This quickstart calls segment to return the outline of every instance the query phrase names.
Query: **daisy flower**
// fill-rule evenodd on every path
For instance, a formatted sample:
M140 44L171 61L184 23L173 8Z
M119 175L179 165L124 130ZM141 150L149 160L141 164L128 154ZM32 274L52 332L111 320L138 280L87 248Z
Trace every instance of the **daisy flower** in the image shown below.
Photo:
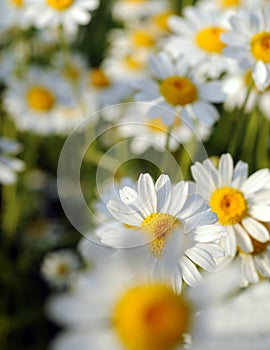
M69 123L68 116L62 113L64 107L75 107L75 101L70 86L58 73L53 70L49 70L45 71L44 69L32 67L25 74L22 78L11 80L5 93L4 100L5 107L15 122L19 129L32 131L39 134L57 133L61 131L60 125L62 120L65 120L65 129ZM71 124L75 125L73 119Z
M196 74L212 78L219 78L221 74L233 70L235 66L233 60L228 58L223 55L222 51L226 45L221 40L221 34L225 32L229 29L229 25L226 16L220 12L213 9L207 9L196 7L186 7L183 11L184 17L173 16L168 19L169 27L173 33L169 38L164 50L168 51L176 59L184 57L195 70Z
M107 206L115 220L109 221L100 226L96 232L102 243L115 248L135 248L135 255L140 251L142 255L142 259L146 259L151 267L153 275L167 274L174 284L177 290L181 290L182 284L182 279L189 285L194 286L202 278L197 266L210 271L215 270L215 262L213 256L223 256L223 251L215 242L224 232L220 225L213 225L216 221L216 215L208 210L206 204L201 197L190 195L189 184L182 181L173 186L167 175L161 175L155 183L149 174L141 174L135 188L127 186L120 190L120 200L109 200ZM131 255L130 249L126 252Z
M59 251L47 253L42 264L41 268L41 272L44 279L51 285L57 287L62 287L66 285L74 272L79 266L79 262L78 258L72 251L68 250L61 250Z
M244 107L244 111L247 113L251 112L257 107L260 112L267 118L270 119L270 84L264 91L259 91L254 84L252 77L251 71L241 71L239 72L228 76L224 78L224 90L226 94L226 99L224 103L224 108L230 111L234 110L236 108L240 109ZM249 87L252 86L252 88Z
M252 71L252 76L258 89L263 91L270 83L270 7L269 5L262 9L257 8L256 11L252 10L239 12L239 13L231 16L230 20L231 30L222 34L222 41L228 45L223 51L224 54L229 57L235 58L243 69Z
M27 26L27 22L25 16L26 9L25 0L2 0L0 3L0 11L1 15L0 20L0 29L4 29L5 30L10 29L13 27L25 28Z
M29 20L32 20L33 24L38 28L54 27L57 26L62 25L63 29L68 32L72 33L76 31L78 25L85 25L91 21L91 15L89 11L93 11L97 8L99 4L99 0L24 0L28 6L27 11L27 16Z
M10 158L7 154L13 155L19 153L22 148L20 143L11 139L3 137L0 137L0 183L5 185L14 183L17 177L16 173L23 171L25 166L23 161L18 159Z
M82 273L75 278L71 290L65 293L52 296L47 304L47 311L51 319L66 328L65 332L57 336L51 344L51 350L78 349L85 350L89 349L94 350L106 349L110 350L129 349L181 350L186 348L186 342L191 336L206 337L208 320L201 317L198 324L196 313L202 306L188 294L176 294L166 279L156 279L150 282L147 267L137 262L131 269L117 261L111 260L109 264L105 264L105 268L98 268L91 273Z
M210 8L214 8L221 11L228 12L237 11L240 9L245 9L253 7L254 8L261 5L261 4L265 3L265 0L199 0L196 5L199 6Z
M194 130L191 130L181 118L177 114L171 128L163 122L159 114L153 120L146 116L149 108L149 104L135 103L126 108L121 119L123 126L119 126L121 136L126 137L131 137L131 142L130 146L133 153L136 154L141 154L151 147L161 152L166 146L167 139L169 133L169 141L168 148L174 152L179 146L179 144L186 144L192 139ZM205 139L209 133L210 129L199 124L196 130L200 137L200 139Z
M227 235L221 239L221 243L229 256L234 257L238 248L247 253L256 252L256 245L261 246L270 240L269 232L263 222L268 222L270 219L269 190L266 186L270 178L270 174L268 169L260 169L248 178L248 165L240 160L234 168L233 164L233 160L230 154L223 154L220 159L218 168L208 159L201 163L197 162L191 168L192 175L197 184L197 191L207 200L212 211L216 213L220 224L227 230Z
M191 125L193 119L197 119L205 125L212 126L219 117L219 113L212 103L218 103L224 101L225 96L222 90L222 83L218 81L204 82L198 81L190 74L188 74L188 66L185 60L180 60L176 64L167 54L161 53L150 58L150 67L155 77L151 80L142 80L137 86L139 91L135 96L136 101L154 101L156 105L149 110L148 115L155 117L160 114L164 123L171 125L174 121L174 111L178 114Z

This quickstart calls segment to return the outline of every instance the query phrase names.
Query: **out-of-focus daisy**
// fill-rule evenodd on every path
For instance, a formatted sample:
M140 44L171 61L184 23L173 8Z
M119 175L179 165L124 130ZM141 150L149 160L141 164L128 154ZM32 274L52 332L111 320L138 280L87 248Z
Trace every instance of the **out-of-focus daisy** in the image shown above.
M25 17L26 7L25 0L1 0L0 5L0 11L1 15L0 20L0 29L3 30L11 29L13 27L24 28L27 26L27 22Z
M129 349L181 350L186 348L186 341L192 336L203 338L207 336L208 320L201 317L198 324L196 313L202 306L188 294L176 294L166 279L159 278L150 282L147 267L137 262L131 269L117 261L111 261L104 266L107 268L99 268L90 274L84 273L80 274L74 282L71 291L51 297L47 305L48 315L56 322L66 328L65 332L57 336L51 344L51 350L61 350L68 349L95 350L106 349L110 350Z
M26 4L28 5L27 10L27 17L32 21L35 26L39 28L54 27L62 25L63 29L69 32L73 32L77 30L78 25L85 25L91 21L91 15L89 11L95 10L99 4L99 0L30 0L25 0Z
M15 182L17 177L16 173L23 171L25 166L24 162L18 159L12 158L7 154L13 155L19 153L22 149L21 144L9 138L1 137L0 140L0 183L5 184L11 184Z
M257 106L260 112L266 117L270 120L270 84L264 91L260 91L253 85L251 89L252 81L253 81L251 72L247 71L241 72L230 75L224 78L224 90L226 94L226 99L224 103L224 108L231 111L237 108L243 108L246 113L252 112Z
M53 70L46 70L39 68L30 68L21 79L14 79L10 81L5 94L4 100L4 104L11 116L15 121L19 129L32 131L41 134L56 133L61 132L62 119L64 122L65 129L70 125L74 125L74 119L68 118L68 114L63 113L64 108L71 107L75 107L75 101L70 86L58 73Z
M140 154L147 150L150 146L160 151L164 150L168 139L168 148L174 152L179 146L179 144L185 144L191 140L193 135L193 130L187 126L180 116L175 115L175 119L170 129L163 121L159 114L153 119L147 118L147 112L149 108L148 104L137 103L131 105L124 111L123 116L120 121L124 125L120 127L120 135L126 137L132 137L131 142L131 149L134 154ZM201 139L205 139L210 129L198 124L196 132L200 135Z
M239 12L239 13L231 16L230 20L231 30L226 33L223 33L221 37L223 42L227 44L227 47L222 52L227 56L237 59L241 67L246 70L252 70L252 75L256 85L259 90L264 90L270 83L270 4L263 9L259 9Z
M217 214L219 223L225 227L227 231L227 235L223 237L221 243L224 247L228 255L234 257L238 246L243 252L250 253L256 251L256 245L262 245L269 241L269 231L262 222L270 221L269 189L265 188L270 178L270 174L268 169L260 169L248 178L248 165L240 160L234 168L233 164L233 160L230 154L221 155L218 168L208 159L201 163L197 162L191 168L192 175L197 184L197 190L208 202L213 212Z
M168 6L166 2L159 0L117 0L113 6L112 13L115 19L121 20L130 25L130 21L138 21L138 20L152 15L161 11L166 10Z
M79 262L78 258L73 251L69 250L61 250L59 251L47 253L42 264L41 269L42 275L47 282L53 286L58 287L62 287L66 285L74 272L79 266Z
M166 45L165 48L170 53L177 59L183 57L194 67L196 74L212 78L218 78L222 73L230 71L234 69L235 65L234 61L222 55L222 51L225 45L221 40L220 35L228 30L229 28L228 22L225 16L221 13L212 9L204 9L197 7L187 7L183 9L184 18L173 16L169 18L169 27L174 34L175 35L170 36Z
M149 174L141 174L135 188L125 187L119 192L121 200L110 200L107 206L115 220L108 221L99 227L96 233L103 243L114 248L138 248L142 255L152 267L152 274L167 274L174 284L177 290L181 290L182 278L188 284L193 286L202 278L197 265L209 271L215 270L215 262L212 256L222 256L223 252L218 245L214 243L224 232L219 225L213 225L216 221L216 215L209 211L201 197L189 195L189 184L182 181L173 186L168 176L162 174L155 183Z
M218 118L219 114L216 108L211 104L221 102L225 99L225 95L222 90L222 85L220 81L202 82L198 81L188 73L188 66L185 60L180 60L176 64L167 54L161 53L159 55L150 57L150 64L154 77L152 80L142 80L138 85L138 92L135 97L137 101L150 101L155 102L156 106L152 107L148 113L151 118L161 114L162 119L165 124L170 125L174 122L175 117L172 112L172 110L181 115L182 118L192 125L192 120L197 119L208 126L213 125Z
M245 9L253 7L255 9L256 6L260 6L261 4L265 3L265 0L201 0L197 2L197 6L200 6L209 8L213 8L217 9L221 11L228 12L237 11L241 9Z

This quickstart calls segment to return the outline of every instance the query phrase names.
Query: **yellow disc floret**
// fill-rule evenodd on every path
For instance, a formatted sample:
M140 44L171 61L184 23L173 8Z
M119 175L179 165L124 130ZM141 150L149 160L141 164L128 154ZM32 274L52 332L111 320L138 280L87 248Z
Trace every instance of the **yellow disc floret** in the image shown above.
M270 241L262 242L259 241L255 239L251 236L250 237L253 247L253 252L250 254L255 255L257 255L263 253L267 250L268 244L269 246Z
M148 234L151 240L150 245L150 249L152 253L156 256L161 256L164 250L166 242L171 232L175 229L180 226L180 221L172 215L163 213L154 213L146 217L143 222L141 226L142 231Z
M212 26L214 27L208 27L201 30L196 34L195 40L197 44L201 49L210 53L221 53L223 49L224 49L226 45L221 41L220 36L221 34L225 32L225 29L218 27Z
M93 68L90 73L90 84L96 88L104 88L109 86L110 85L110 81L108 77L104 71L100 68Z
M160 89L161 94L162 94L167 102L174 106L179 105L184 105L188 104L193 103L197 100L198 94L197 88L192 81L185 77L179 76L172 76L165 79L161 82Z
M265 63L270 63L270 32L262 32L253 36L250 43L251 47L251 51L256 60L260 60L264 62Z
M240 0L221 0L221 7L227 8L228 7L235 7L240 5Z
M168 25L168 21L169 17L173 15L174 13L171 11L164 11L166 12L159 13L154 16L153 16L152 20L153 24L161 30L166 32L170 30Z
M55 97L53 93L47 88L42 86L35 86L33 87L32 87L27 91L26 98L29 106L33 109L40 112L44 112L48 111L54 106L55 102Z
M243 218L247 215L248 211L247 203L242 192L233 188L229 187L223 187L215 190L211 196L209 204L213 212L217 214L220 224L225 225L233 225L240 222Z
M62 11L67 9L68 8L73 4L74 0L47 0L48 5L53 8L59 11Z
M16 6L16 7L20 7L23 6L24 2L24 0L11 0L12 4Z
M141 30L137 30L132 33L132 40L133 44L137 47L151 47L154 45L155 41L152 35L145 31Z
M151 284L141 285L128 290L118 301L112 315L112 322L116 332L127 350L170 350L183 343L183 335L190 330L192 321L192 309L188 301L182 295L178 295L167 285L157 283Z
M155 133L163 133L168 131L168 126L163 122L161 117L157 117L148 122L147 125L150 130Z

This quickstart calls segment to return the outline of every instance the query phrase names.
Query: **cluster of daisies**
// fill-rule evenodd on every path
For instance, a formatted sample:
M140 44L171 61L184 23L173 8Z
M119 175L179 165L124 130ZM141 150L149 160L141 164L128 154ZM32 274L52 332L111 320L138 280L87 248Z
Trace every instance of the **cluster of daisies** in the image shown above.
M118 185L108 184L103 189L102 200L95 205L97 227L89 232L79 243L78 248L84 262L84 268L79 268L76 258L71 259L70 252L48 253L42 268L44 274L51 283L56 283L66 290L51 296L46 306L49 317L67 329L53 340L51 346L53 350L72 349L157 349L161 350L180 349L267 349L270 341L268 328L261 329L257 324L262 317L266 323L265 309L270 307L268 300L270 288L268 281L270 274L270 173L268 169L262 169L248 176L248 165L240 160L235 166L230 154L223 154L216 166L210 158L191 166L193 181L181 181L173 184L168 175L161 174L155 182L148 173L140 175L136 184L129 178L124 178Z
M92 64L76 45L84 28L96 14L100 5L98 0L0 0L0 37L3 42L0 54L1 109L4 128L10 135L37 136L44 142L52 136L67 137L74 127L87 120L91 130L82 136L87 140L106 125L111 134L96 141L91 165L98 163L110 145L127 140L132 155L143 157L149 149L157 151L161 158L167 152L180 163L185 157L181 150L185 147L194 163L189 169L192 179L175 182L167 175L165 162L163 173L155 180L148 172L140 174L137 180L122 176L118 184L104 183L100 201L90 200L95 216L93 225L79 242L77 252L67 248L45 254L40 273L55 292L45 305L48 317L64 329L50 344L51 350L172 350L176 349L209 350L270 350L269 312L270 242L270 171L264 168L249 174L248 163L240 160L234 165L234 154L224 153L218 159L211 157L204 160L200 153L207 140L215 134L215 126L231 112L237 111L244 132L251 116L257 128L270 122L270 6L268 0L197 0L193 6L181 6L181 15L172 0L114 0L110 14L117 25L107 33L105 57L97 64ZM6 185L15 183L19 173L27 170L28 163L13 157L28 146L3 135L0 139L0 183ZM57 225L37 221L28 228L28 238L33 244L33 237L47 247L46 238L61 240ZM44 173L36 171L28 175L28 186L44 196L55 196L56 187L45 187ZM264 153L269 153L268 133L266 144L261 143ZM226 131L223 136L230 148L231 136ZM242 129L237 134L231 131L238 144Z

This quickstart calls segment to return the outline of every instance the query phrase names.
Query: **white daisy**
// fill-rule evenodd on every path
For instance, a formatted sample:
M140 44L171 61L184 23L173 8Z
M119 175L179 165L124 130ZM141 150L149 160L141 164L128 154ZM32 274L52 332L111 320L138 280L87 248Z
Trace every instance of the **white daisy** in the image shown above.
M66 285L74 272L79 266L79 261L77 256L70 250L65 249L60 251L52 252L46 254L43 262L41 268L42 275L45 280L53 286L58 287L62 287Z
M124 137L132 137L130 146L133 153L136 154L140 154L146 151L150 146L159 151L164 150L168 137L169 137L168 149L174 151L178 148L180 144L185 144L191 140L193 136L193 132L177 114L171 128L163 122L159 114L153 119L149 119L147 116L147 112L149 108L148 104L137 103L133 104L124 109L123 116L120 121L124 125L120 127L120 135ZM201 139L205 139L209 133L210 129L199 124L196 130Z
M224 108L230 111L234 110L236 108L240 109L244 107L244 111L247 113L251 112L257 107L260 112L266 117L270 120L270 84L264 91L260 91L253 85L251 89L250 88L253 81L252 76L250 71L239 71L241 72L225 77L224 82L224 90L226 94L226 99L224 103Z
M182 181L173 187L168 175L161 175L155 183L149 174L141 174L135 188L125 187L119 192L121 200L110 200L107 206L113 216L116 220L109 221L100 226L96 232L102 243L115 248L127 248L136 247L135 254L141 253L151 267L153 275L167 275L173 282L177 290L181 290L182 280L193 287L202 277L196 265L210 271L215 270L215 262L212 256L223 256L223 250L215 243L225 231L218 225L213 225L216 221L216 215L210 212L200 196L190 196L188 183ZM130 249L126 253L131 254Z
M74 121L65 114L62 113L63 109L69 107L75 107L75 101L70 86L58 73L53 70L47 70L32 67L19 79L14 79L10 81L4 96L4 104L11 117L14 119L19 129L32 131L39 134L57 133L61 131L60 125L62 120L65 120L65 129L69 123L69 119L74 126Z
M208 202L213 212L217 214L219 223L227 229L227 235L221 239L221 243L229 256L233 257L236 255L238 246L243 252L250 253L254 251L256 244L263 244L269 241L269 231L262 222L266 222L270 220L269 190L266 186L270 179L270 174L268 169L260 169L248 178L248 165L240 160L234 168L232 158L230 154L221 155L218 170L209 159L205 160L202 164L197 162L191 168L192 175L197 184L197 190Z
M255 10L243 11L230 17L230 22L232 29L226 33L223 33L221 37L223 41L227 46L223 51L226 56L237 59L241 67L246 70L252 70L252 75L256 85L259 90L264 90L270 83L270 6L267 6L263 9L258 8Z
M184 19L178 16L171 16L168 21L170 29L175 34L168 38L168 42L165 47L165 50L172 54L174 58L184 57L195 70L197 75L213 78L219 78L222 73L234 70L235 66L234 61L226 57L222 53L222 51L225 46L220 37L221 33L225 32L229 29L229 25L226 16L220 12L216 11L213 9L205 9L197 7L185 7L183 11L184 15Z
M107 350L131 349L180 350L186 348L186 340L190 338L188 334L202 338L206 336L208 320L201 317L197 324L196 311L200 310L200 305L187 293L179 295L175 293L166 279L157 279L150 282L147 267L137 262L131 269L117 261L111 260L109 264L103 264L105 268L100 268L91 273L81 273L74 281L72 288L69 292L51 297L47 305L49 317L62 326L66 328L65 332L57 336L51 344L51 350L71 349L92 350L109 349Z
M7 184L11 184L15 182L17 177L16 173L24 170L25 165L21 160L17 159L11 158L7 154L13 155L19 153L22 149L21 144L11 139L3 137L0 137L0 183L7 185Z
M195 5L209 8L213 8L218 10L226 12L230 12L234 11L235 12L239 10L240 9L245 9L262 5L266 1L264 0L201 0Z
M156 13L167 9L168 3L161 0L118 0L113 5L112 13L115 19L121 20L130 25L130 21L138 21L138 20L152 15Z
M222 90L222 83L218 81L205 82L205 83L197 81L191 74L188 74L189 69L185 60L180 60L176 64L167 54L161 53L159 55L150 57L150 67L155 78L151 80L142 80L138 85L139 92L134 96L137 101L151 101L155 102L156 106L152 107L149 112L149 116L161 115L164 123L171 125L175 118L174 111L178 114L191 125L193 119L197 119L208 126L212 126L219 117L218 110L211 104L224 101L225 95ZM161 106L167 108L168 113L165 113L166 109L159 107Z
M74 33L79 25L85 25L91 21L91 15L89 11L95 10L99 4L99 0L25 0L26 4L28 5L27 10L27 16L33 23L37 28L55 27L61 25L66 32Z
M25 0L1 0L0 5L0 30L7 30L12 28L13 27L17 27L22 29L26 27L27 26L27 22L25 16L26 9Z

